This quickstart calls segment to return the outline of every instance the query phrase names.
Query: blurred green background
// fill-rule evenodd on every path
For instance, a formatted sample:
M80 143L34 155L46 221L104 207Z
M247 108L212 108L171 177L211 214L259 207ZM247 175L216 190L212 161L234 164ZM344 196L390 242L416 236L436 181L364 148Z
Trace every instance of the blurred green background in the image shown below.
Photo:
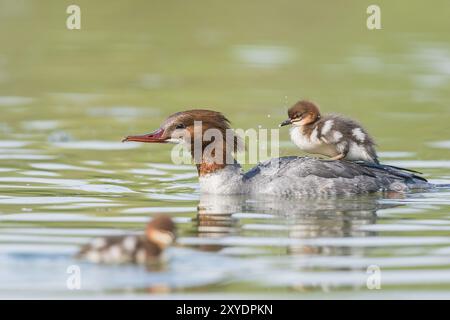
M116 141L126 134L153 129L169 113L193 107L212 108L224 112L237 127L275 127L285 116L287 107L301 98L311 99L319 103L325 112L344 113L361 121L375 137L382 151L414 151L419 159L449 159L449 148L437 149L428 147L427 143L450 139L449 121L450 73L450 1L377 1L381 8L382 30L368 30L366 26L366 9L373 1L173 1L75 1L81 8L81 30L67 30L66 25L66 9L73 1L47 1L1 0L0 5L0 95L32 97L31 108L3 111L2 121L13 127L21 121L40 119L63 121L65 128L78 139L93 137ZM107 107L133 106L143 115L127 121L127 117L106 117L92 116L98 106ZM287 140L287 130L283 130L281 138ZM294 147L285 153L297 152Z

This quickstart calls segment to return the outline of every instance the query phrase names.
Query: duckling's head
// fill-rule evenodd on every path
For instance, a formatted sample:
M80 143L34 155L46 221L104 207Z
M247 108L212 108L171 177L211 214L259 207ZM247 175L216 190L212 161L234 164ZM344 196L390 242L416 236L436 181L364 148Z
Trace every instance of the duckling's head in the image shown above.
M302 126L310 124L320 119L321 115L318 106L312 102L305 100L301 100L291 107L288 111L288 115L289 119L286 120L281 123L280 126L283 126L291 124L297 126Z
M159 215L154 217L150 223L148 223L146 230L146 237L148 241L155 243L159 248L163 249L167 247L173 243L175 239L175 225L170 217L166 215Z

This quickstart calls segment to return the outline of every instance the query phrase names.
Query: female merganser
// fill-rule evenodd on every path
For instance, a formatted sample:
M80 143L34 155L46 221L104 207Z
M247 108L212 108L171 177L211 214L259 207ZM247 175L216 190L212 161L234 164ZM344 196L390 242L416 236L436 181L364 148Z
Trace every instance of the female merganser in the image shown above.
M302 150L308 152L327 156L334 160L344 159L354 161L361 161L372 162L378 164L378 158L375 149L375 142L362 126L351 119L336 115L321 115L318 106L309 101L304 100L298 102L288 110L289 119L281 123L280 126L292 124L290 131L291 140Z
M148 264L157 261L163 250L171 244L175 238L174 232L175 226L170 217L162 215L156 217L147 225L145 235L134 235L118 236L102 237L96 238L81 248L77 255L77 258L87 260L94 263L121 264L129 263L142 264Z
M132 141L152 143L188 143L198 171L201 192L219 194L261 194L290 197L343 195L356 194L389 190L402 192L415 188L426 188L430 186L425 179L395 167L370 163L358 163L346 161L327 161L319 159L306 157L284 157L271 159L259 164L245 173L231 155L236 148L236 136L231 139L226 139L230 130L229 122L221 113L208 110L189 110L171 115L164 121L159 129L149 134L125 137L122 141ZM222 133L222 139L204 139L204 133L211 129ZM197 146L201 147L199 155Z

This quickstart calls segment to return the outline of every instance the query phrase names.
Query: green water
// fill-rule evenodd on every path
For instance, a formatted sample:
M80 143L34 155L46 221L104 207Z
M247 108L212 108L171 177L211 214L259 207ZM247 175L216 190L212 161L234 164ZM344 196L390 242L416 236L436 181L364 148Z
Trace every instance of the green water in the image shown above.
M168 145L120 144L125 135L152 131L171 113L193 107L214 109L225 113L235 128L275 128L286 116L287 107L303 97L319 102L323 111L346 114L360 121L375 136L382 161L418 169L434 183L450 183L450 29L448 1L378 1L382 14L382 30L369 31L366 27L368 1L312 2L288 1L113 1L77 1L82 13L81 30L68 30L65 25L67 1L2 1L0 5L0 250L0 296L122 296L133 294L143 297L207 296L211 293L218 297L239 296L325 297L408 296L440 297L450 290L450 234L449 189L409 195L394 199L382 195L321 202L269 203L246 199L200 199L194 167L172 165ZM147 220L158 211L173 215L179 229L179 246L172 249L166 269L156 274L138 268L83 265L85 277L81 292L65 288L66 266L77 262L70 257L79 245L94 236L142 230ZM385 281L380 291L365 288L367 265L380 265ZM289 142L287 130L281 130L282 155L301 154Z

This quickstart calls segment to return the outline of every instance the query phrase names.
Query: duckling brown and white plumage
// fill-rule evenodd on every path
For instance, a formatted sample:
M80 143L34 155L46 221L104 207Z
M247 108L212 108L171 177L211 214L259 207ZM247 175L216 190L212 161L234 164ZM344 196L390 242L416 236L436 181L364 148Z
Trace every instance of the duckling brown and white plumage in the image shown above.
M378 158L376 153L374 140L360 124L353 120L339 115L321 115L318 106L309 101L302 100L293 105L288 111L289 119L280 124L281 126L291 124L290 135L292 141L302 150L309 153L324 155L329 157L333 160L343 159L353 161L361 161L370 162L378 164Z
M99 237L94 239L90 242L82 247L76 256L77 258L86 260L93 263L120 264L132 263L137 264L147 264L157 261L164 250L168 246L174 241L175 237L174 232L175 226L172 220L167 216L161 215L156 217L147 225L145 234L139 235L129 235L119 236Z

